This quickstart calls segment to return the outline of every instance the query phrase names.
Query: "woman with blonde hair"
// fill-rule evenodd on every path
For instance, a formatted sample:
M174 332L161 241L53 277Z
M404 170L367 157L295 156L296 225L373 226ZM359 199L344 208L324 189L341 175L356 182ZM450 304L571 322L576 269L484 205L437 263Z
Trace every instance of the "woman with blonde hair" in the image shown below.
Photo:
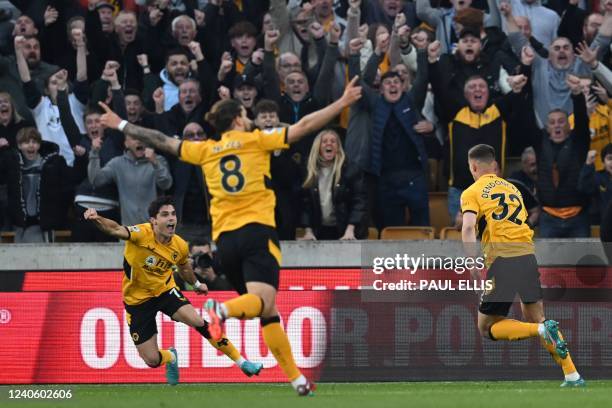
M366 216L367 212L367 195L363 173L348 161L343 150L339 136L335 131L327 129L320 132L314 140L307 163L307 175L303 187L303 206L301 223L305 230L304 240L314 240L318 239L329 240L351 240L364 238L367 234Z
M33 123L25 120L18 112L12 97L8 92L0 92L0 149L4 147L17 148L16 139L16 135L21 128L33 126Z

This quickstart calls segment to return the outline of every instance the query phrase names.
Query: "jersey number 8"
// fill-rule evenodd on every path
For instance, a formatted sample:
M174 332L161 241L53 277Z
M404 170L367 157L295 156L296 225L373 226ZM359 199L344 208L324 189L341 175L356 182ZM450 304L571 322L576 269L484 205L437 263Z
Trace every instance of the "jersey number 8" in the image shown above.
M223 189L230 193L235 193L241 191L245 184L245 176L240 172L241 166L241 162L239 157L235 155L230 155L223 157L220 161L220 170L222 174L221 182ZM230 179L233 175L234 179L230 185Z

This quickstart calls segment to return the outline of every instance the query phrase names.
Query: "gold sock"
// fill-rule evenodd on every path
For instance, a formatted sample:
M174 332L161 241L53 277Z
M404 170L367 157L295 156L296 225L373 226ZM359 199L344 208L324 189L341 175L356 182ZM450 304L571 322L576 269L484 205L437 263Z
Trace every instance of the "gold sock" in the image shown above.
M548 344L542 338L541 343L547 350L552 357L558 365L560 365L563 371L564 375L568 375L573 373L577 371L574 365L569 352L565 359L563 359L557 354L556 349L554 344ZM559 331L560 338L563 339L563 337Z
M273 354L283 371L290 381L293 381L301 376L301 373L297 367L292 354L291 347L286 334L284 330L279 322L273 322L263 326L262 330L264 342Z
M172 353L168 350L159 350L159 351L161 358L160 366L168 363L172 362L173 357Z
M251 319L260 316L263 309L263 301L259 296L252 294L245 294L232 299L224 303L224 305L227 311L227 318L232 317L240 319Z
M209 338L207 339L210 344L216 349L221 351L233 361L237 361L241 356L241 354L229 340L223 332L221 339L217 341L215 341Z
M503 319L493 324L490 329L491 334L495 340L507 340L512 341L525 339L526 338L538 336L538 323L528 323L519 321L512 319Z

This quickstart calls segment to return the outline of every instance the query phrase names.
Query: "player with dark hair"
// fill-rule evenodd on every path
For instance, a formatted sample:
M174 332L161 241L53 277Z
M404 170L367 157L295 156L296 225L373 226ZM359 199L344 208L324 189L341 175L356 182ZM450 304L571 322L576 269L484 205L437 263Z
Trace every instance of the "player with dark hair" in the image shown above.
M199 314L175 284L173 273L176 270L184 280L190 283L198 294L208 294L208 288L197 280L188 259L189 253L187 243L174 232L177 224L176 212L171 197L166 196L158 198L151 203L148 210L150 222L132 226L122 226L112 220L99 216L95 209L89 209L84 213L84 218L91 221L103 232L109 235L126 241L123 266L124 274L122 285L123 300L131 336L140 356L148 366L154 368L166 364L166 377L169 384L176 385L179 380L178 358L175 348L159 350L157 340L156 314L160 311L175 320L186 324L192 327L208 340L210 344L233 360L247 376L258 375L263 367L262 363L253 363L243 358L239 352L223 333L214 339L210 336L208 324Z
M566 343L558 328L558 322L545 319L538 266L534 253L533 232L526 222L528 215L519 190L511 183L497 176L498 169L495 150L491 145L480 144L471 148L468 153L469 168L475 182L461 194L461 210L463 215L462 238L467 254L474 257L476 253L476 228L480 235L486 265L488 270L486 279L492 284L492 288L484 292L481 298L478 315L478 328L482 336L494 340L520 340L532 337L540 337L542 343L557 363L562 367L565 377L562 387L584 386L585 382L576 369L569 354ZM523 315L527 322L506 318L517 292L520 296Z
M100 119L105 126L119 130L156 148L180 157L182 161L201 166L211 197L211 212L213 223L213 238L217 244L220 261L233 286L241 295L222 304L209 299L205 307L211 319L210 332L213 339L221 337L224 320L231 317L243 319L261 318L263 339L299 395L311 395L316 386L303 376L295 363L287 336L281 324L275 301L278 288L281 253L275 227L274 209L276 200L270 187L270 152L279 149L287 149L290 144L326 125L345 108L361 98L361 88L356 86L357 76L348 85L341 98L324 108L306 116L296 123L288 127L252 131L252 121L247 117L246 109L235 100L224 100L216 103L206 117L221 135L220 140L208 140L200 142L182 141L168 137L159 131L140 127L121 119L105 105L106 114Z

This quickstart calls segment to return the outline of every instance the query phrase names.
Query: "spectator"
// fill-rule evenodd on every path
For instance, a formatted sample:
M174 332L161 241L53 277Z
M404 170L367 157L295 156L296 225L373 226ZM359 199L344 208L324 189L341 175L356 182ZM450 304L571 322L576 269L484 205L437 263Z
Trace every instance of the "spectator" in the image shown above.
M144 117L149 115L145 110L143 101L140 93L135 90L126 90L125 93L124 100L126 112L126 116L127 120L131 123L138 124L142 124Z
M382 23L390 30L398 13L402 13L406 16L408 27L416 27L418 23L415 4L414 2L406 2L399 0L370 0L365 2L365 10L366 22L369 26L374 23ZM357 7L359 7L360 0L353 0L348 2L351 4L357 3Z
M121 214L121 225L134 225L147 222L148 218L147 209L149 203L155 199L158 189L162 191L170 188L172 184L172 178L166 161L162 156L156 155L153 149L147 148L140 142L127 135L125 139L126 150L123 155L112 159L102 168L100 164L100 150L101 146L97 143L93 143L89 154L88 175L89 180L93 187L97 188L114 182L118 189Z
M202 168L180 161L173 161L172 172L174 182L173 195L178 220L177 233L188 241L209 239L211 235L211 220L209 212L210 198L203 174ZM202 126L196 122L190 122L184 128L182 135L182 140L205 141L207 136Z
M15 243L48 242L53 242L52 230L61 228L65 222L66 210L64 199L67 187L68 174L65 161L59 153L59 149L56 144L42 140L40 133L33 127L20 129L16 138L18 149L7 159L9 208L11 221L15 228Z
M289 150L277 150L272 153L270 167L272 187L276 196L275 216L276 226L280 240L295 240L299 214L301 206L299 195L301 188L301 170L299 165L293 158ZM266 130L273 129L281 125L279 118L279 107L277 103L271 100L261 99L254 108L255 124L259 129Z
M161 86L163 91L164 98L163 111L169 111L172 107L178 103L178 86L191 76L188 54L179 48L168 52L166 56L165 68L159 73L159 77L152 73L148 64L148 59L146 55L139 56L139 62L144 71L145 103L153 111L153 102L152 98L154 90Z
M0 92L0 149L9 148L17 148L16 140L16 136L19 130L25 127L32 127L33 123L23 118L17 110L10 93L6 92Z
M586 197L578 188L578 182L584 158L589 150L590 134L585 100L579 78L572 76L568 76L567 81L572 97L574 108L574 130L570 128L567 112L557 109L549 112L545 133L540 140L535 139L533 145L536 151L538 172L537 181L537 190L543 211L540 217L539 234L540 238L567 238L590 237L590 231Z
M543 6L540 0L509 0L514 15L526 17L530 21L533 28L533 36L546 47L549 47L557 37L557 31L561 20L558 14L549 8ZM501 26L506 29L505 25ZM505 0L500 1L505 2Z
M416 10L418 18L436 30L436 38L441 44L442 53L450 53L454 50L460 34L453 23L453 18L458 12L471 6L473 0L451 0L452 9L433 8L430 4L430 0L416 0ZM484 27L496 26L500 26L500 19L498 10L494 0L487 0L489 7L489 14L485 14L484 19Z
M172 135L178 135L182 133L187 123L192 122L202 123L204 115L208 109L208 105L202 100L201 91L201 82L195 79L188 79L179 85L179 103L173 106L169 111L154 116L155 127L167 134ZM164 97L163 91L161 97L162 101Z
M95 208L99 214L119 222L119 204L116 186L110 185L94 188L89 181L87 173L89 154L93 147L100 149L100 165L103 166L113 158L121 155L124 143L124 137L122 133L111 129L103 129L100 123L101 112L99 108L88 108L85 114L85 122L86 134L81 134L71 113L66 91L59 91L57 97L61 123L70 140L79 140L78 144L73 148L75 155L75 162L73 170L73 183L76 187L74 199L74 219L71 228L71 241L76 242L108 242L114 239L98 230L93 224L82 217L88 208ZM123 94L119 89L112 91L112 106L120 112L126 111L122 104ZM118 84L115 71L112 82Z
M587 105L589 116L589 126L591 133L591 138L590 149L597 151L594 164L596 172L604 169L603 156L599 156L607 145L612 142L612 118L611 101L606 90L598 83L596 83L587 88L590 94L589 101Z
M329 130L322 130L315 139L307 163L307 174L303 186L305 190L301 224L305 229L304 240L348 240L361 239L367 237L367 195L363 173L356 167L346 160L339 136L336 132Z
M378 184L376 193L378 226L382 228L389 226L405 225L405 207L410 209L410 225L429 225L429 212L427 188L428 161L423 138L417 130L427 90L426 82L427 70L424 60L425 54L421 51L417 74L413 87L407 92L403 92L401 77L397 72L389 71L382 76L380 92L376 92L369 84L362 82L364 97L351 108L348 135L362 146L369 146L368 168L370 173L377 177ZM358 38L350 42L349 76L359 75L359 51L363 43ZM365 69L371 71L379 65L381 56L374 53ZM358 158L358 163L363 163L363 158ZM364 78L373 76L364 74Z
M201 282L206 283L209 290L219 291L224 290L233 290L233 287L226 275L223 272L222 267L214 253L208 240L195 240L189 242L190 250L190 261L197 279ZM175 273L175 279L177 283L181 288L185 288L185 283L182 278Z
M604 169L600 171L596 171L595 165L595 158L599 153L595 150L589 150L585 163L580 172L578 183L578 190L582 193L589 195L596 195L598 206L602 213L601 218L603 218L603 211L609 206L612 201L612 144L607 144L601 151L600 157L604 165Z
M241 75L235 77L233 89L233 98L237 100L247 109L247 113L250 118L254 118L253 111L258 95L258 91L257 86L253 77L242 73Z
M28 106L32 111L37 127L42 133L43 140L55 142L59 147L61 154L65 159L68 166L72 168L74 161L74 153L72 148L79 140L70 140L61 125L57 103L57 91L67 89L67 72L64 68L54 73L46 80L44 96L39 92L32 79L26 58L27 40L19 35L15 40L16 58L20 77L23 83L24 92ZM81 32L79 52L77 55L79 71L75 88L82 96L86 91L82 90L87 88L84 40ZM70 101L71 112L78 112L75 116L81 118L84 104L73 95Z
M539 127L543 128L547 120L548 114L556 108L569 113L573 112L571 94L565 82L565 78L569 74L584 76L590 76L589 66L580 59L576 59L572 50L572 45L567 38L559 37L553 41L549 49L549 59L545 60L537 55L532 65L532 83L534 99L534 106ZM523 36L512 15L512 11L508 3L502 3L501 10L505 20L508 32L508 38L517 56L527 43L527 39ZM592 49L597 49L601 52L608 47L612 33L612 15L606 18L599 32L591 46Z
M32 119L32 114L27 105L23 89L23 83L17 65L16 56L22 53L24 54L28 69L34 86L40 93L44 92L46 79L60 70L57 66L49 64L41 60L41 54L40 43L36 37L31 37L15 36L25 38L25 42L22 42L22 49L21 53L16 52L15 56L0 56L0 89L12 95L19 114L27 119Z
M507 179L516 186L520 191L526 208L528 212L528 221L531 226L537 225L540 212L539 202L536 194L537 172L537 160L534 148L533 147L527 147L523 152L521 156L521 169L513 172Z
M487 81L481 76L473 76L467 79L464 85L464 98L460 99L452 95L448 85L439 79L444 77L443 65L437 60L437 51L441 45L436 41L429 46L429 74L432 81L432 87L437 101L441 104L442 120L449 125L448 149L450 153L449 167L450 171L448 198L449 215L456 226L461 226L460 197L462 192L474 182L465 158L470 148L481 143L493 146L497 155L496 160L501 166L502 174L504 169L504 159L506 147L506 124L514 117L527 117L531 104L531 97L523 89L528 79L523 75L508 77L507 81L514 92L495 100L491 97ZM533 52L526 47L523 53L524 64L533 60ZM518 112L524 112L521 116Z

